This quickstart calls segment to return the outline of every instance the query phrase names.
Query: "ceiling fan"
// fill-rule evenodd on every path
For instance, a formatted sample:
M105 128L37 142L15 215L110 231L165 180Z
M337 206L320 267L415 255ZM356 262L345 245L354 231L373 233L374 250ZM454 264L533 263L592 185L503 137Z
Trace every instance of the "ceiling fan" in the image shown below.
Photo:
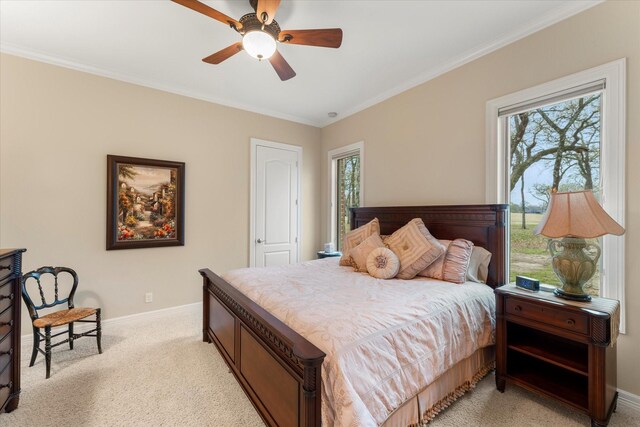
M343 34L341 28L297 30L281 30L279 25L274 18L281 0L250 0L251 7L255 10L255 13L249 13L236 20L216 10L197 0L171 0L177 3L228 25L242 36L242 41L233 44L203 59L203 61L212 64L219 64L242 50L258 60L267 59L271 64L282 81L288 80L297 74L277 50L277 42L283 43L335 48L340 47Z

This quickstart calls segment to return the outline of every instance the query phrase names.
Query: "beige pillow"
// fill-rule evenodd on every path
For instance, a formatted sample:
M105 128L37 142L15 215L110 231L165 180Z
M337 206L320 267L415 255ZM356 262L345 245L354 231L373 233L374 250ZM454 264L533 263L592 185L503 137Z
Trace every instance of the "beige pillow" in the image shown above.
M491 252L480 246L474 246L472 252L467 273L467 280L480 283L486 283L488 276L488 266L492 256Z
M460 284L466 282L473 251L475 249L472 242L464 239L457 239L453 241L447 240L438 240L447 248L444 254L418 274L421 276L447 281Z
M351 253L352 264L355 270L361 272L367 272L367 258L373 250L380 247L384 248L385 246L379 234L376 233L371 235L357 246L351 250L350 255Z
M473 247L473 243L464 239L456 239L450 243L447 249L444 260L442 272L443 280L454 283L459 284L465 283L468 269Z
M369 256L367 258L366 264L368 273L373 277L381 279L390 279L395 277L400 267L400 263L398 257L389 249L385 247L379 247L370 252Z
M400 279L411 279L433 262L445 251L445 247L439 243L437 239L431 235L420 218L415 218L388 237L385 242L388 246L398 257L400 261L400 270L396 277Z
M424 270L418 273L417 275L440 280L443 280L442 272L444 261L446 254L446 250L451 242L451 240L438 240L445 248L445 252Z
M351 256L350 251L371 235L374 234L379 234L380 230L378 218L374 218L372 221L354 230L349 231L344 237L342 247L342 256L338 265L345 266L351 266Z

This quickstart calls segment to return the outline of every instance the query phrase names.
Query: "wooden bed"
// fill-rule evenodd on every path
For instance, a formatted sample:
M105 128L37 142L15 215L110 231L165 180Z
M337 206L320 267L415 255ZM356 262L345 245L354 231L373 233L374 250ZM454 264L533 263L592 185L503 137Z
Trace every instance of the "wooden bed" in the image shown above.
M315 346L254 302L209 269L201 269L200 273L203 277L203 342L213 342L249 398L267 425L272 426L300 426L309 427L321 425L321 367L325 354ZM390 234L415 217L421 218L431 233L439 239L465 238L493 253L489 269L487 285L496 287L506 283L506 230L508 205L453 205L448 206L394 207L372 207L351 209L351 224L354 229L377 217L380 222L381 234Z

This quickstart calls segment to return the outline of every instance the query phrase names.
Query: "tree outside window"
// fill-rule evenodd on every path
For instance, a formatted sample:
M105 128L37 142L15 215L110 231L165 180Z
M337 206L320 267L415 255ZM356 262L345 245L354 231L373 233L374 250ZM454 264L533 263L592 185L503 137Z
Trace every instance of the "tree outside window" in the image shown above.
M342 243L344 236L350 229L350 213L349 209L353 207L359 207L360 195L360 156L358 154L336 159L336 199L336 204L337 250L341 250Z
M530 276L544 283L559 285L559 280L552 271L546 237L533 235L533 230L540 220L547 207L550 191L573 191L591 189L596 197L600 197L601 107L601 92L522 112L508 116L510 152L510 179L511 229L510 279L514 281L516 275ZM588 283L584 290L594 295L599 295L600 282L599 273Z

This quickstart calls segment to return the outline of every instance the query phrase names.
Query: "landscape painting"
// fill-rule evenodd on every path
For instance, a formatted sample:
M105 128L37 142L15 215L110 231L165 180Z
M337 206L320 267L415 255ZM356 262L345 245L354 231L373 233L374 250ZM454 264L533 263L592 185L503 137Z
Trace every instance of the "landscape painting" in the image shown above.
M184 163L116 156L108 156L108 190L107 249L117 249L183 245L183 239Z

